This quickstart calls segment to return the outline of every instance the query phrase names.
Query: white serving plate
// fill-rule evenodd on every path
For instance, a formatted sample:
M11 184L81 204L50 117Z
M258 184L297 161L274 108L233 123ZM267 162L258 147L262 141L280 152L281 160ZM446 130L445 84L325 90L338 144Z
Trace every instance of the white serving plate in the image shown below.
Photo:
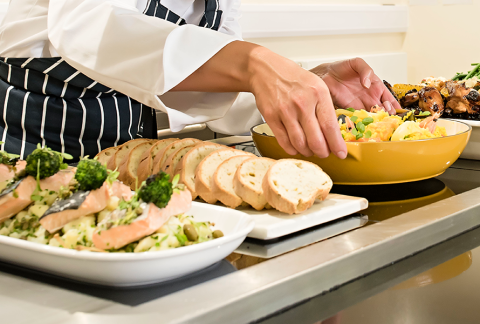
M85 251L79 251L44 245L4 236L0 236L0 260L80 281L110 286L130 286L145 285L173 279L201 270L223 259L238 247L253 228L254 223L251 217L240 211L194 202L191 209L187 214L193 215L196 221L209 221L215 224L215 228L223 231L224 237L198 244L170 250L138 253L101 253Z
M364 209L368 208L368 201L364 198L355 197L336 194L329 194L324 201L316 201L312 207L303 213L296 215L288 215L273 209L269 210L256 211L252 208L239 208L239 210L251 216L255 222L254 228L248 235L248 237L267 240L276 238L293 233L349 215Z
M353 217L347 217L319 227L306 233L300 233L291 237L281 238L270 243L264 243L263 241L249 240L244 241L235 251L237 253L263 258L271 258L294 250L329 238L355 229L364 226L368 221L368 216L364 215L363 216Z
M465 159L480 160L480 121L467 120L459 119L452 119L458 121L459 121L472 126L472 130L471 135L469 141L466 146L460 157L461 158Z

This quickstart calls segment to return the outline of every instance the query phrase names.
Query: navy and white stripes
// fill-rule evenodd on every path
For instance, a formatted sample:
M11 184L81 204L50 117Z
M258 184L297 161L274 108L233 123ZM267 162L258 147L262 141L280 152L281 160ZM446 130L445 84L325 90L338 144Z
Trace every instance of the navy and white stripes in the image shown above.
M157 17L168 21L178 25L182 25L186 24L186 21L178 15L170 10L166 7L162 5L160 0L149 0L143 13L149 16ZM215 30L218 30L223 12L219 9L219 5L218 0L205 0L205 11L199 24L199 26Z
M136 136L139 128L141 105L128 97L96 82L79 72L60 58L0 58L0 101L2 110L0 116L0 139L6 143L0 147L11 153L18 154L23 158L33 150L40 143L60 152L67 152L75 157L94 156L100 150L129 140Z

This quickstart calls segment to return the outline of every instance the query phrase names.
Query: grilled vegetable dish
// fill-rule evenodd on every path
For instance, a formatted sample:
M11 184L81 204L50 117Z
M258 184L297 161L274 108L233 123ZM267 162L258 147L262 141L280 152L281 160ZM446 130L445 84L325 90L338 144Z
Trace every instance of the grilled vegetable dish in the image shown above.
M402 84L395 84L392 88L386 81L385 83L396 96L403 108L409 110L413 110L416 115L422 112L429 112L447 118L452 118L474 120L480 120L480 94L478 90L480 89L480 64L472 64L473 69L466 73L458 73L450 80L441 77L437 78L431 77L423 79L420 84L416 85Z

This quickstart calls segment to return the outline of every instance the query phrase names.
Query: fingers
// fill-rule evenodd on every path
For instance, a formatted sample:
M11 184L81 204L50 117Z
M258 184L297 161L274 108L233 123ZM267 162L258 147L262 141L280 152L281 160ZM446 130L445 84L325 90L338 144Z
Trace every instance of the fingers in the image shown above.
M276 138L280 146L284 149L286 153L290 155L294 155L298 154L297 150L294 147L290 141L289 135L288 134L283 124L280 120L281 119L267 120L266 118L266 121L270 127Z
M352 69L358 73L362 84L365 88L369 89L372 83L372 76L374 75L374 71L373 70L363 59L359 58L353 58L348 61Z
M390 110L386 110L392 114L395 114L395 109L401 109L400 103L399 103L386 87L387 86L383 86L383 91L382 95L381 100L386 108L387 104L389 106Z
M301 154L308 157L313 155L313 153L308 146L307 139L305 133L307 130L304 131L300 125L298 120L296 118L292 118L289 116L284 117L286 118L282 118L282 121L285 126L290 142L296 150Z
M344 139L342 138L337 119L330 96L323 95L320 99L317 105L316 114L321 130L324 135L329 148L338 158L344 159L347 155L347 148Z
M330 149L322 132L314 110L312 110L311 116L304 116L301 120L301 125L307 135L307 144L310 150L317 156L321 158L328 157L330 153Z

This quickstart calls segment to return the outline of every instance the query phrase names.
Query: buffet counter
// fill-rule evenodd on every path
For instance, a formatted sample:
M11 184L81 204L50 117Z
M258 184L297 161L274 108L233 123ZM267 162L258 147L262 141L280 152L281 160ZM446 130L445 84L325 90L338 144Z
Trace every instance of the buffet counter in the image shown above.
M129 323L134 322L151 323L240 323L259 322L312 323L324 320L347 308L433 267L480 245L476 228L480 225L480 189L474 189L480 185L480 162L460 159L442 175L436 178L407 184L363 187L334 186L332 192L366 197L370 203L369 210L271 241L248 239L232 254L220 262L198 273L169 282L134 288L111 288L76 282L5 263L0 263L0 297L4 323ZM252 145L243 143L241 149L254 150Z

